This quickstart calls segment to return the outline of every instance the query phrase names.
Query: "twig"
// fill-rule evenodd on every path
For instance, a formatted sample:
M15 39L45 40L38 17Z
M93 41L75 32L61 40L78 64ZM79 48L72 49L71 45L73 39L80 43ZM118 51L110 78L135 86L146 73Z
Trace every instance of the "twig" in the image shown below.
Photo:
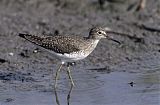
M142 29L144 29L148 31L155 32L160 32L160 29L148 26L147 26L143 24L135 24Z
M136 11L138 11L145 8L146 4L146 0L140 0L139 4L136 9Z
M105 0L98 0L99 5L101 9L104 9L104 6Z
M112 31L107 31L108 34L115 34L123 36L127 36L129 39L134 40L134 42L144 43L144 39L142 38L140 38L134 35L135 36L123 33L116 32Z

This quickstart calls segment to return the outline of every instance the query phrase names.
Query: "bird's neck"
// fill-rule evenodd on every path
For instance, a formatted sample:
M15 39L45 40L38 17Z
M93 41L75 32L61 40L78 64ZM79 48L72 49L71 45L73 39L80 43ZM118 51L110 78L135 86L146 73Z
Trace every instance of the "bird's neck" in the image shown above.
M100 40L101 39L95 39L97 40L93 40L93 42L96 46Z
M101 39L91 37L87 36L89 37L85 37L86 41L90 43L91 47L94 49L97 45L100 40Z
M98 39L96 39L92 40L94 39L89 39L89 40L91 44L90 45L91 49L95 50L93 49L95 49L97 45L100 40Z
M93 38L89 37L85 37L86 40L91 43L95 45L97 45L100 40L100 39Z

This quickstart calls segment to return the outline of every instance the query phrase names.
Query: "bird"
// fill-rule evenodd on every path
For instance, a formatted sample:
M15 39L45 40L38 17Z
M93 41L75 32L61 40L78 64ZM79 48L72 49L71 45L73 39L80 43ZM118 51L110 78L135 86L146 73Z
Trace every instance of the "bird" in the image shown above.
M84 59L85 58L95 49L98 43L102 38L106 38L109 40L111 40L120 44L120 42L116 40L111 36L109 35L105 29L106 28L98 27L92 27L90 31L88 36L86 37L75 35L63 35L47 36L41 35L43 36L34 35L23 33L19 33L19 36L45 49L52 54L58 58L61 62L56 72L54 86L56 89L57 85L57 81L59 77L59 73L61 69L64 64L67 64L67 73L70 80L72 86L74 86L74 83L71 75L70 66L73 64L70 62L73 62Z

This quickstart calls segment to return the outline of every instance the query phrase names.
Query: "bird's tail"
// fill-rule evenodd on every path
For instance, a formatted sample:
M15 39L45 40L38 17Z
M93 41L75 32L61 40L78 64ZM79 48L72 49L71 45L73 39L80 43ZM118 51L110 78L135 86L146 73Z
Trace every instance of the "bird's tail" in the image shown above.
M39 36L28 34L19 33L19 36L35 44L40 45L41 45L43 38Z

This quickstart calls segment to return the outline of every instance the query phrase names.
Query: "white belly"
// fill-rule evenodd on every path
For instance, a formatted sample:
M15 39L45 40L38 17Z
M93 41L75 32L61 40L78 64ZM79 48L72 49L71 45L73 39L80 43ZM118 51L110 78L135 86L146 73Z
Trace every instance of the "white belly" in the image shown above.
M64 53L65 54L60 54L52 52L57 56L58 56L59 59L62 59L60 60L65 62L68 61L73 61L80 60L86 58L89 54L88 52L88 54L83 52L84 51L79 52L74 52L70 54Z
M71 54L63 53L65 54L60 54L53 52L54 54L58 56L61 60L62 61L64 62L71 61L69 62L73 61L80 60L85 58L94 50L97 45L99 41L100 40L98 40L94 41L91 45L92 46L88 46L91 48L82 51L70 53Z
M46 52L48 52L54 55L63 62L73 62L77 60L80 60L85 58L94 50L97 45L99 41L100 40L97 40L95 41L91 44L92 45L88 47L91 47L89 49L77 52L70 53L70 54L65 53L63 54L53 52L55 51L48 50L44 48L43 49L48 51Z

